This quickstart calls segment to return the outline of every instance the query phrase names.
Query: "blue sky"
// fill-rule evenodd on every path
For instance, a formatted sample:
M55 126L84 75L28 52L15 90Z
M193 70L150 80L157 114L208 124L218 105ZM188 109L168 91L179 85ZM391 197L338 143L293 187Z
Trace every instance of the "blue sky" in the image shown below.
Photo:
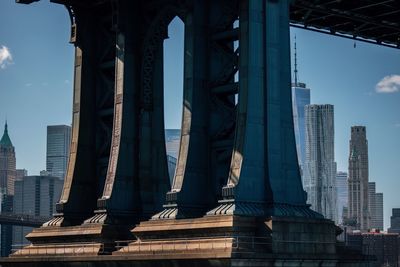
M400 185L400 91L400 63L400 50L358 42L355 49L353 41L292 28L292 37L296 34L298 42L299 80L306 83L311 90L312 104L333 104L335 108L335 152L339 170L347 171L348 143L351 125L365 125L367 129L370 155L370 180L377 182L377 190L384 193L385 215L385 225L388 226L392 207L400 207L398 192ZM30 174L36 174L45 168L46 126L52 124L71 124L73 65L73 48L69 43L69 21L67 13L63 7L43 1L29 6L15 4L13 0L2 0L0 4L0 70L0 122L8 119L10 136L16 148L17 158L17 168L27 168ZM181 74L183 57L182 26L176 21L170 28L170 37L165 43L166 73L165 83L166 91L166 128L179 128L181 118L182 78ZM376 90L378 82L381 91L394 91L379 94Z

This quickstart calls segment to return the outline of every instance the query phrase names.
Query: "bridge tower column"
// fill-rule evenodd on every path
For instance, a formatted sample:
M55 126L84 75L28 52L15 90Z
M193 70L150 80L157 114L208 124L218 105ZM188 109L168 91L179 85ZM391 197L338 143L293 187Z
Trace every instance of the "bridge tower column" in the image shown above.
M105 177L108 163L112 129L115 61L115 42L111 28L112 17L106 6L90 13L78 8L74 9L76 30L74 83L72 137L69 162L61 198L56 208L58 215L45 226L77 225L81 223L92 214L96 207L96 198L100 195Z
M223 198L220 206L208 213L210 215L224 214L250 216L290 216L321 217L306 206L306 195L302 187L296 152L293 124L290 79L289 1L242 0L240 5L239 20L240 37L239 76L239 102L238 106L235 139L228 182L223 189Z

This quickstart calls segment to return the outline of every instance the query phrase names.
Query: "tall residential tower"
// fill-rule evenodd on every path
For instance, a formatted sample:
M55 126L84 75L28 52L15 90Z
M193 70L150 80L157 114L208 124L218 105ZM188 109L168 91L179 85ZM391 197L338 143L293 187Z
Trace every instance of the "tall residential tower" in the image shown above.
M306 157L304 167L304 173L303 180L304 188L308 196L308 201L312 209L322 214L327 218L337 221L336 178L336 163L334 159L334 109L333 105L306 105L305 110L306 140Z
M366 136L366 127L362 126L353 126L351 129L351 137L349 151L350 151L349 160L349 177L348 182L349 190L349 218L355 220L359 229L366 232L369 228L370 221L369 200L369 191L368 184L369 178L368 155L368 142Z

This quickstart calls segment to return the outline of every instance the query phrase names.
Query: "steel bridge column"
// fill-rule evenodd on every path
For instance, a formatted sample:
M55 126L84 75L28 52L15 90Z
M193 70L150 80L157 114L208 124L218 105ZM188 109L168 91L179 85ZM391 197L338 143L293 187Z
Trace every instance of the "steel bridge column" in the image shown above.
M96 205L96 201L101 185L101 158L104 154L99 151L105 151L104 147L108 142L107 128L108 126L106 122L109 115L107 111L107 94L103 95L103 109L101 109L100 101L97 95L103 90L108 91L109 89L107 80L96 79L96 71L109 71L101 66L107 66L109 40L104 40L100 32L103 31L100 15L88 14L77 9L76 15L77 31L77 41L75 51L74 91L73 108L73 125L70 155L67 172L61 198L57 206L58 215L46 225L61 225L78 224L91 215ZM103 130L98 129L99 120L102 124ZM94 30L97 26L98 30Z
M218 207L207 214L211 215L275 216L305 216L314 217L319 215L311 211L307 205L304 191L302 187L297 157L293 125L290 79L290 48L289 25L289 0L278 1L272 0L242 0L240 8L240 27L239 90L239 101L235 140L228 183L223 189L223 199Z
M239 100L237 118L237 124L235 140L228 183L223 192L224 197L234 197L237 208L233 211L235 215L245 215L246 209L242 210L240 206L243 202L247 205L253 205L252 209L253 215L260 215L260 205L265 203L265 166L264 134L265 124L264 108L265 80L265 64L263 58L265 53L264 44L264 25L263 20L264 14L264 0L243 0L240 5L239 21L240 25L240 36L239 43L240 47L239 70Z
M207 40L206 30L207 8L207 2L200 0L194 0L185 18L184 90L181 144L177 164L176 171L171 190L167 195L167 212L157 215L152 218L168 217L168 218L191 217L201 214L206 209L211 197L208 193L209 180L208 151L208 120L207 116L208 112L208 94L206 86Z
M144 29L145 37L141 47L143 56L142 60L140 81L141 85L140 101L141 101L139 120L140 121L139 132L139 176L142 216L148 218L161 210L165 199L165 194L170 188L166 153L164 127L164 59L163 44L166 37L169 24L176 14L174 8L168 6L162 9L159 9L152 15L150 24Z
M234 78L237 71L237 52L234 47L234 41L238 39L237 31L232 27L237 16L236 1L193 1L185 16L185 48L184 95L181 144L177 167L171 191L167 195L167 203L164 211L154 216L153 219L200 217L208 210L215 206L220 195L221 189L229 170L229 156L232 149L235 123L235 96L238 86Z
M120 1L116 7L117 11L115 17L117 21L115 26L116 36L115 81L113 130L112 135L112 142L106 179L104 185L102 195L97 202L97 208L96 215L85 222L88 223L100 223L115 224L133 223L141 217L140 192L139 188L137 158L138 150L136 139L137 141L138 115L138 101L135 101L135 95L139 94L138 74L137 70L141 60L138 52L138 39L135 33L138 29L139 25L136 20L138 11L124 1Z
M266 32L266 61L268 66L266 83L267 93L266 97L267 119L267 139L268 169L267 173L274 194L273 199L274 203L279 203L297 206L304 206L306 201L306 196L302 186L301 178L298 163L294 133L292 104L291 93L290 42L289 19L289 0L283 1L272 1L270 0L266 2L265 30Z

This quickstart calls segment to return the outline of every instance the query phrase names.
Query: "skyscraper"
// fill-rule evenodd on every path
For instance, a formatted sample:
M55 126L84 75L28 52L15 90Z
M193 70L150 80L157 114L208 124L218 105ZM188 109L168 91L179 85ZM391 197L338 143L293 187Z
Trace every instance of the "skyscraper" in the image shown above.
M337 192L337 203L338 219L339 223L343 223L343 209L348 206L348 183L347 185L348 174L345 172L337 172L336 178Z
M310 89L306 88L306 84L302 83L298 83L296 84L292 84L292 100L293 110L294 126L296 142L297 151L299 166L303 169L305 159L306 149L306 142L305 111L305 106L310 104Z
M308 196L308 201L312 209L322 214L327 218L337 221L336 180L336 163L334 160L334 107L331 105L306 105L305 110L306 140L306 157L304 167L304 173L303 180L304 188Z
M3 135L0 141L0 191L9 195L14 195L14 184L16 176L16 164L15 149L12 143L8 133L8 126L6 121Z
M368 186L369 196L369 201L370 219L370 223L369 228L383 230L383 193L376 193L376 183L374 182L369 182Z
M14 209L14 213L46 217L50 218L55 211L55 204L60 198L63 182L59 177L43 176L26 176L21 180L15 182ZM26 234L32 231L32 227L13 226L13 245L15 249L24 244L28 244L25 238Z
M305 83L299 83L298 80L297 57L297 43L295 42L294 46L295 54L294 56L295 66L294 72L295 76L295 80L292 84L292 104L294 124L295 135L297 151L299 165L302 172L304 164L306 151L305 131L305 106L310 104L310 89L307 88Z
M374 223L373 228L379 229L383 231L384 229L384 206L383 193L376 193L375 198L375 204L376 208L375 213L373 219L374 220L373 223Z
M67 168L69 153L71 138L71 127L66 125L56 125L54 126L47 126L47 143L46 166L46 170L49 172L50 176L59 177L63 179L65 175Z
M363 231L367 231L369 227L370 216L369 211L369 203L368 198L369 194L368 185L369 178L368 155L368 142L366 136L366 127L362 126L353 126L351 129L349 164L349 178L348 182L349 190L349 218L355 220L358 228Z
M374 216L376 208L375 203L376 187L376 183L374 182L369 182L368 185L368 199L369 217L369 223L368 228L377 228L373 226L374 224ZM379 227L378 229L380 229Z

